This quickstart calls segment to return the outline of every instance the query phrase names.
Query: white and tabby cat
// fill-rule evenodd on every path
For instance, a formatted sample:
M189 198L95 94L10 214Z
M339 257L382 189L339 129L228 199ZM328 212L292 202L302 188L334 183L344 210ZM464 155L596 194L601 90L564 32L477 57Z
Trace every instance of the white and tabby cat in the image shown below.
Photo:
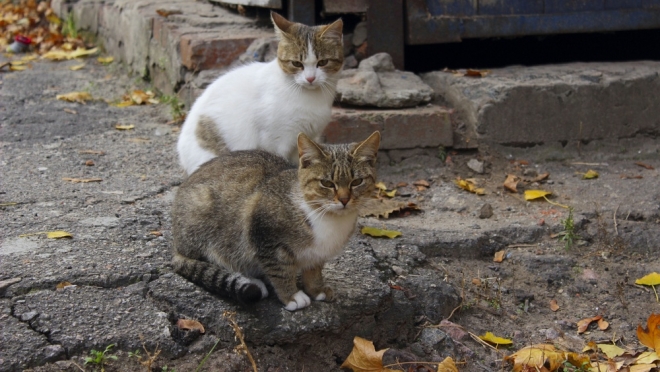
M293 163L297 163L296 140L298 133L302 132L316 140L331 119L331 108L335 95L336 84L343 62L342 21L338 20L329 25L312 27L292 22L273 12L271 17L280 40L276 59L267 63L252 63L233 70L214 81L194 103L182 128L177 147L181 164L189 175L202 164L225 151L260 149L284 157Z
M172 208L173 264L175 271L184 277L222 296L232 298L244 303L257 301L269 295L263 279L271 284L277 296L287 310L294 311L310 305L310 299L330 301L334 296L334 291L323 282L322 271L325 263L340 253L355 229L359 210L374 195L376 176L375 163L381 135L376 132L363 142L339 145L319 145L301 133L298 137L299 168L295 168L283 158L261 150L241 151L222 154L203 165L184 182L177 191ZM302 272L303 291L298 289L295 279Z

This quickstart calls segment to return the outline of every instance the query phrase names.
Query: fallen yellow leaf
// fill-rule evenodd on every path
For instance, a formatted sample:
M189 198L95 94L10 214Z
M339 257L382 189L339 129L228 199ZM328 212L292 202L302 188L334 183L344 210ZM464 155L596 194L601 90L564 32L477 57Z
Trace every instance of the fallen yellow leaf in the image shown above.
M635 358L634 363L637 364L646 364L653 363L659 360L660 360L660 356L654 351L650 352L647 351L642 353L638 356Z
M541 190L525 190L524 195L524 199L527 201L545 197L546 196L550 195L553 193L547 191Z
M656 353L660 351L660 314L651 314L647 320L647 328L645 329L639 324L637 330L637 335L640 342L644 345L655 351Z
M592 372L618 372L624 364L624 361L616 362L612 360L608 360L607 362L592 362L589 371Z
M438 364L437 372L458 372L458 370L453 359L450 357L446 357L442 362Z
M550 302L550 307L551 311L555 312L559 310L560 307L555 299L552 299Z
M375 184L375 187L380 190L384 191L387 190L387 186L382 182L379 182Z
M588 357L572 353L568 353L561 351L557 351L553 345L545 344L537 344L523 348L512 354L503 358L508 361L514 364L513 369L514 372L529 371L556 371L567 359L571 364L576 363L589 362Z
M130 125L126 125L119 124L115 125L115 129L120 130L129 130L134 129L135 126L131 124Z
M83 62L83 64L76 65L69 67L70 70L75 71L79 70L85 67L86 66Z
M89 93L85 92L73 92L69 93L60 95L56 95L56 99L71 102L77 102L83 104L87 101L92 99L92 97Z
M100 63L105 64L109 64L114 61L114 58L111 56L107 56L109 57L98 57L97 60Z
M594 179L599 177L599 175L596 171L592 170L588 170L584 175L583 173L583 179Z
M116 107L120 107L121 108L135 105L135 103L131 100L125 100L113 105Z
M609 327L609 323L603 319L599 319L597 325L598 323L598 328L603 331L607 329Z
M27 69L27 66L11 64L10 66L10 70L13 71L23 71Z
M598 348L609 358L612 359L618 356L622 355L627 351L615 345L605 344L597 344Z
M630 365L629 368L629 372L648 372L652 369L657 367L656 364L652 364L648 363L650 364L640 364Z
M395 238L402 235L402 233L398 231L380 229L372 227L365 227L367 226L361 228L361 233L365 235L369 235L373 237L382 237Z
M73 238L73 236L69 233L65 231L50 231L48 232L47 233L47 238L52 239L69 238Z
M487 332L483 335L478 337L481 339L488 342L498 345L512 345L513 341L508 339L496 336L491 332Z
M660 285L660 274L656 272L647 275L643 277L636 280L634 284L645 285L649 285L651 286Z
M347 358L339 368L350 368L354 372L393 372L395 371L383 367L382 361L383 355L388 349L376 351L373 342L367 340L356 336L354 339L354 347Z
M65 177L61 180L68 181L74 183L83 183L98 182L102 182L102 179L100 178L90 178L88 179L72 178Z
M383 194L384 194L390 198L393 198L396 194L397 190L395 189L393 190L392 190L388 192L389 191L384 191Z
M485 193L485 189L483 188L477 188L474 182L470 179L466 179L464 180L459 177L455 182L458 187L467 191L474 193L478 195L484 195Z
M59 60L63 60L67 59L68 60L90 55L96 53L99 49L95 47L96 48L89 49L79 48L75 50L71 51L64 50L60 49L55 49L43 54L41 59Z
M205 330L202 324L199 322L195 320L189 319L179 319L176 324L179 329L186 330L197 330L204 335L205 331Z

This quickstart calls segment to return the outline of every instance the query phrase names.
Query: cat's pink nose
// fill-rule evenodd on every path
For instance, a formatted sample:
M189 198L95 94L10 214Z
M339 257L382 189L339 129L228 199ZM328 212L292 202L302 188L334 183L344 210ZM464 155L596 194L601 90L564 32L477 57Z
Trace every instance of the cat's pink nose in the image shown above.
M345 197L341 198L339 198L339 201L344 205L342 206L346 206L350 199L351 198Z
M309 77L306 77L306 79L309 83L313 83L313 82L315 79L315 77L313 76Z

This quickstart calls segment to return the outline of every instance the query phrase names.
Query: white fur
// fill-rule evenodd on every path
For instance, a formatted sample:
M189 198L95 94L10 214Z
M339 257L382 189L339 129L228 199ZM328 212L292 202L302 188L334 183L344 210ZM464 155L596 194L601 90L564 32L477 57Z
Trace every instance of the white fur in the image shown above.
M326 294L323 292L320 293L315 297L315 301L324 301L326 298Z
M261 280L254 278L249 278L252 283L257 285L260 289L262 294L261 299L267 298L269 293L265 285Z
M310 305L311 301L308 295L301 290L300 290L293 295L293 301L290 301L285 307L286 310L291 311L295 311L306 307Z
M297 256L302 268L312 267L327 261L341 253L345 245L355 230L358 215L357 211L349 205L345 208L340 203L336 203L340 207L334 206L326 213L313 209L304 201L300 203L301 208L306 212L307 220L311 225L314 236L314 241L313 246L309 247Z
M288 75L279 67L277 59L267 63L254 63L240 67L222 76L212 83L194 103L182 128L177 147L181 164L188 174L194 172L200 165L213 158L214 154L200 147L196 138L195 133L200 116L208 116L213 120L229 151L256 149L261 149L285 157L294 163L298 163L297 144L297 136L301 131L316 140L331 119L331 110L338 74L331 76L316 66L318 62L313 53L304 62L304 69L295 75ZM308 82L305 77L314 76L313 83Z

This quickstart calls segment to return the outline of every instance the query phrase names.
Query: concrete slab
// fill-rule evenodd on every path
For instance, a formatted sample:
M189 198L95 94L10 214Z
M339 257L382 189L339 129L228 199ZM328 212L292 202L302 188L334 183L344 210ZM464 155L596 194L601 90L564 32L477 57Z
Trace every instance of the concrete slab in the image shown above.
M660 132L660 108L653 93L660 88L660 62L638 61L618 63L574 63L570 64L528 67L516 66L494 70L484 78L470 78L443 72L434 72L423 75L424 81L433 87L438 97L456 109L461 119L467 126L467 137L481 142L523 146L545 143L573 141L589 141L597 139L633 137L638 134L656 134Z

